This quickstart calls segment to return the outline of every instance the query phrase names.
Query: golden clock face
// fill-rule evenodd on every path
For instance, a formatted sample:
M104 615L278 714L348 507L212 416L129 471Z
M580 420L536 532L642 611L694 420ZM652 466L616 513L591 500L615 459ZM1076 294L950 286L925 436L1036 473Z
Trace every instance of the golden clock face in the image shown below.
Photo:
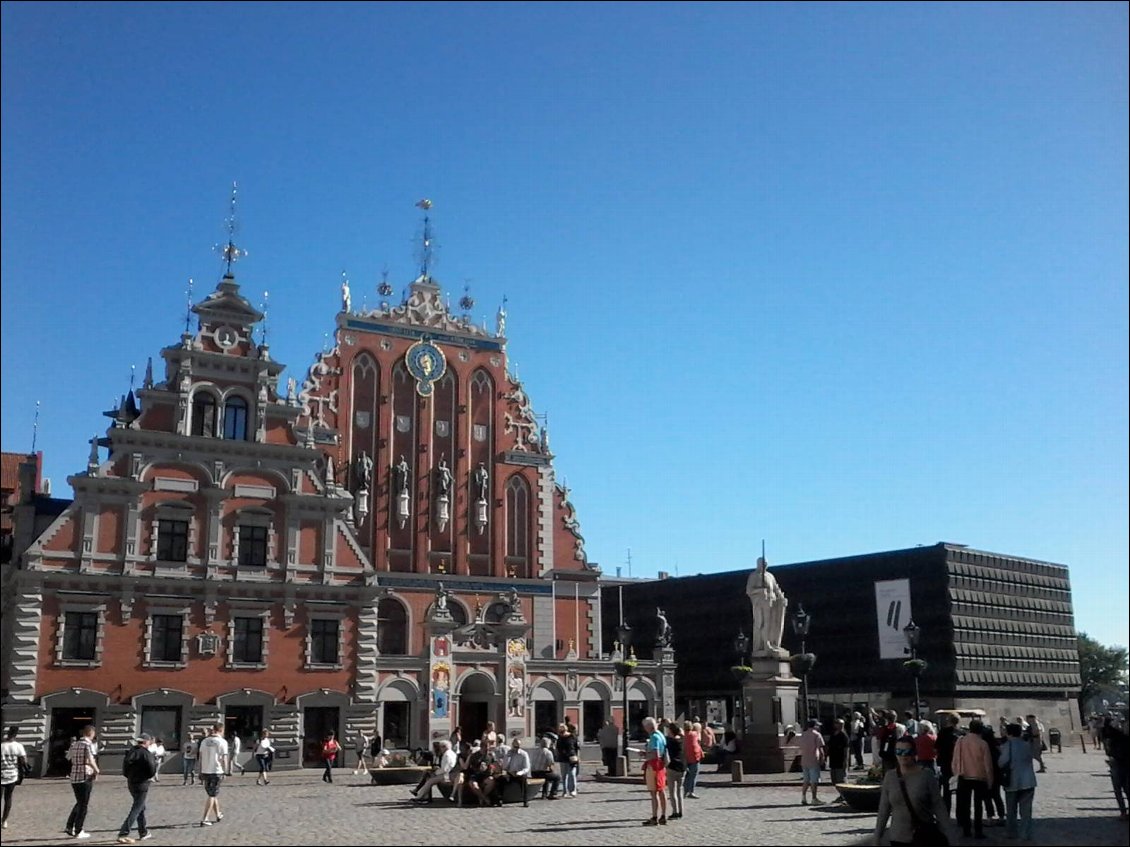
M418 393L422 396L430 396L433 391L433 384L443 376L446 371L446 360L442 351L427 339L422 339L410 347L405 356L407 370L416 380Z

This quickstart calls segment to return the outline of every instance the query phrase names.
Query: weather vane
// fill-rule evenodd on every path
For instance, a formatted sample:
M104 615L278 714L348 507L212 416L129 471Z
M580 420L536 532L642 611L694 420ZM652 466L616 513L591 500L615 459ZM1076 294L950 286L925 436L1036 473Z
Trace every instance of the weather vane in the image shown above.
M234 235L237 229L236 209L237 185L233 180L230 207L230 214L226 221L228 233L228 242L224 245L215 245L214 249L220 253L222 259L226 264L226 271L225 276L232 277L232 264L247 255L247 251L237 247L234 242Z
M193 279L189 277L186 293L186 304L185 327L184 333L187 335L190 330L191 313L192 307Z
M260 306L260 310L263 314L262 323L262 344L265 345L268 343L268 318L269 296L269 291L264 290Z
M430 199L424 198L417 202L416 206L424 211L424 221L422 242L420 252L421 280L429 280L429 269L433 259L433 242L430 224L430 218L428 214L433 205Z
M476 303L470 294L470 285L468 280L464 287L464 292L459 302L459 304L464 312L465 313L470 313Z
M392 286L388 281L388 275L389 271L387 265L382 270L381 281L377 289L378 293L383 297L391 296L394 290Z

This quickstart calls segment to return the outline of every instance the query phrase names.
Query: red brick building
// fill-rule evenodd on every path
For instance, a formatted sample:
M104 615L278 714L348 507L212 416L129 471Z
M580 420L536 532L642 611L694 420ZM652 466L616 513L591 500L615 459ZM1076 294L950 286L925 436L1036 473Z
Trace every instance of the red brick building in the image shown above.
M230 267L214 292L193 308L200 326L163 351L164 379L147 372L142 389L123 398L105 438L93 440L87 471L68 478L76 497L41 531L16 544L5 590L4 721L21 725L21 737L45 739L37 753L42 774L60 771L66 743L80 725L94 722L109 753L121 752L139 730L161 735L172 750L190 733L222 720L247 743L264 727L275 734L282 767L312 763L324 732L333 730L350 745L357 733L379 731L388 747L416 747L461 725L466 736L479 734L489 719L508 736L527 736L569 715L590 739L608 716L620 723L621 685L602 646L599 569L588 563L568 491L555 481L548 439L520 383L506 371L505 312L493 334L450 312L427 271L411 285L405 302L362 313L352 312L346 287L331 350L318 355L302 385L277 386L283 368L254 337L262 316L240 293ZM629 687L629 698L673 707L673 668L644 662ZM14 509L16 526L35 522L36 502L26 497Z

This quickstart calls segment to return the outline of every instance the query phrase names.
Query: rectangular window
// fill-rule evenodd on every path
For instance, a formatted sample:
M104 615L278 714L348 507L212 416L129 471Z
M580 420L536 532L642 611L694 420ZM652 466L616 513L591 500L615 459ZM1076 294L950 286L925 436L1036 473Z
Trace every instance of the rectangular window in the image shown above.
M63 660L94 661L97 655L98 612L67 612L65 622Z
M239 565L263 567L267 564L268 527L262 526L241 524L239 528Z
M188 529L189 525L187 520L161 519L158 522L158 543L157 558L162 561L187 562L188 546Z
M179 750L181 742L181 706L142 706L140 720L141 731L161 740L166 748L171 751Z
M339 631L340 621L331 619L315 619L310 622L310 664L337 664L339 660Z
M152 618L152 633L150 661L159 662L182 662L182 648L183 616L177 615L154 614Z
M259 664L263 659L263 622L260 617L249 618L234 618L234 636L232 654L232 662L237 663Z

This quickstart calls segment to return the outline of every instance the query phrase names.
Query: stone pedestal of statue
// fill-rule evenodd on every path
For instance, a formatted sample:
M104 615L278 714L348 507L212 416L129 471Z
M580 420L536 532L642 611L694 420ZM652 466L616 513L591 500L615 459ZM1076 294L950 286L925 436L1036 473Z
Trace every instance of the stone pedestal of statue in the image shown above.
M785 726L795 725L801 680L792 675L786 655L760 655L750 658L751 671L742 683L743 695L744 732L741 744L741 758L744 770L750 773L779 773L786 772L796 752L795 745L786 745Z

